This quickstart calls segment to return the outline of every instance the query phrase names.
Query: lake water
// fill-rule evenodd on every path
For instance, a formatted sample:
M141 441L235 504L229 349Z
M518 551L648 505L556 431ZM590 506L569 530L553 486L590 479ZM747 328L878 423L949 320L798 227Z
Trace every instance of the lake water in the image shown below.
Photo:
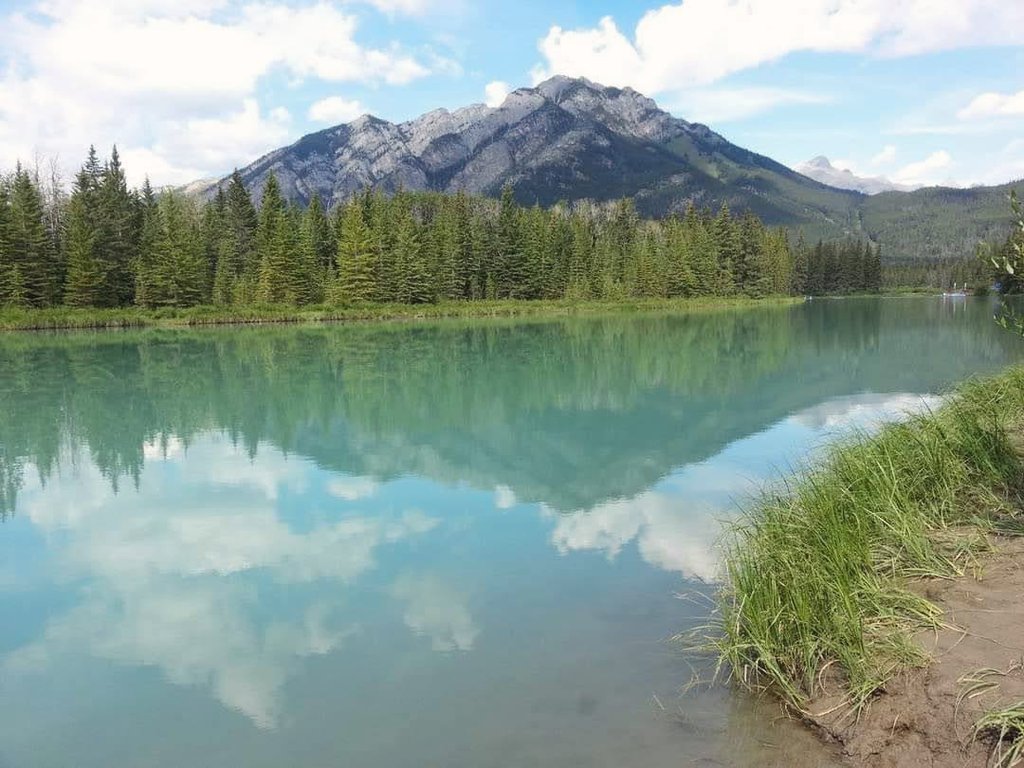
M830 757L805 734L724 687L683 690L690 677L707 675L707 662L684 657L668 639L707 622L722 521L736 514L736 502L841 431L920 407L952 383L1022 358L1024 343L993 325L987 300L864 299L698 315L343 327L281 327L0 337L0 764L4 768L218 767L481 768L504 766L670 768L680 766L828 765Z

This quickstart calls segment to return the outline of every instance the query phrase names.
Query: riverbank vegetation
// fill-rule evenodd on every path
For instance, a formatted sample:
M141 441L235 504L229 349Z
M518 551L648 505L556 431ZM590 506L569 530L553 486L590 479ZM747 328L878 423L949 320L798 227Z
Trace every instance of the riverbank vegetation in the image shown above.
M1018 496L1024 476L1020 457L1011 445L1010 430L1017 425L1024 410L1024 368L1015 368L997 377L964 385L941 409L836 445L818 467L796 480L783 492L769 495L753 507L734 531L725 556L726 585L720 593L720 635L716 642L721 661L741 685L772 690L797 709L835 683L845 689L848 703L855 709L865 704L895 673L927 662L923 650L912 640L914 631L940 623L940 609L907 587L910 580L928 576L949 577L962 572L985 541L980 534L1022 526Z
M394 321L458 318L541 317L581 316L623 313L662 312L704 313L760 305L788 305L802 300L792 297L773 297L757 300L741 297L696 297L669 299L575 300L489 300L446 302L418 305L390 303L386 304L289 306L285 305L168 307L79 308L62 306L38 309L15 307L0 308L0 331L100 329L104 328L189 327L227 325Z
M367 192L328 212L316 199L304 210L285 202L273 177L261 191L257 207L237 173L206 203L173 191L130 190L116 149L105 163L92 150L68 193L55 176L44 182L39 175L20 168L0 182L0 306L20 309L87 308L107 310L139 307L151 310L203 306L230 308L245 316L290 314L289 308L315 306L419 305L465 301L524 300L616 301L713 296L758 298L773 295L875 291L881 280L880 255L875 247L860 243L792 245L784 230L767 228L755 215L689 208L685 214L658 221L640 219L631 200L602 204L584 202L545 209L517 205L508 190L499 201L460 194L398 192L390 196Z

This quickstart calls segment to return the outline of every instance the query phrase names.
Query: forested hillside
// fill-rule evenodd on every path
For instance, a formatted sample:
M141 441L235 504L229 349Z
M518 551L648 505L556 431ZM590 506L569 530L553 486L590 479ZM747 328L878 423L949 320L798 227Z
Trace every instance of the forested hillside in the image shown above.
M843 245L791 246L786 231L767 227L752 214L732 215L726 205L715 211L690 206L684 214L656 221L642 219L630 199L599 205L590 202L549 208L519 206L507 187L499 200L456 194L366 191L327 211L315 195L306 208L285 202L274 174L269 176L257 209L238 173L206 203L170 190L156 194L148 183L139 191L129 189L116 149L105 164L91 151L69 194L20 168L0 185L0 306L157 307L404 303L484 299L602 299L701 296L750 296L878 290L881 278L878 250L853 241Z
M981 242L1002 242L1012 230L1008 197L1012 188L1024 185L1011 183L1003 186L960 189L941 187L928 188L910 192L886 192L864 198L859 209L863 233L874 242L881 243L891 260L902 262L924 259L939 261L972 257Z

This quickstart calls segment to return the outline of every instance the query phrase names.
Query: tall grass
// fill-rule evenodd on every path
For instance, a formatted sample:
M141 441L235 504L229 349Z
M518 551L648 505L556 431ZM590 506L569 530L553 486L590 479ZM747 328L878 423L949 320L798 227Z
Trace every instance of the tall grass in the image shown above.
M849 704L858 709L898 671L926 662L925 652L913 641L913 631L942 621L938 607L906 588L909 579L926 576L949 577L963 570L980 526L986 529L998 518L1014 515L1009 500L1022 484L1022 464L1010 440L1008 427L1024 412L1024 368L1015 368L995 378L973 382L961 388L939 409L884 428L873 436L861 435L835 446L820 465L794 481L786 492L761 499L741 520L726 543L724 585L719 597L720 630L715 641L722 667L744 685L757 689L770 688L799 709L829 681L845 686Z

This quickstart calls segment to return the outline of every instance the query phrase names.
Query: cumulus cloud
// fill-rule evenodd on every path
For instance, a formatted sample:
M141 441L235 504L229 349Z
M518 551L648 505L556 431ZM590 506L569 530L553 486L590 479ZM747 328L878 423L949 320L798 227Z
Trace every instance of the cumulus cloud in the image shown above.
M319 123L331 124L331 125L350 122L367 111L358 100L347 100L339 96L331 96L320 100L311 105L308 112L309 119Z
M715 543L721 529L718 517L725 510L700 502L684 502L680 497L651 490L632 499L617 500L599 505L591 509L566 515L545 510L547 514L558 519L550 539L560 553L584 550L602 551L610 558L615 558L627 544L635 540L641 555L646 562L663 570L676 571L687 577L711 580L717 576L718 558Z
M1024 89L1015 93L1005 94L994 92L989 92L978 95L966 106L958 112L958 117L963 120L968 120L997 117L1003 117L1024 116Z
M939 150L931 154L922 160L905 165L892 175L893 180L902 184L917 186L927 186L939 184L948 179L948 171L953 161L951 154L945 150Z
M465 651L472 650L479 631L469 612L466 595L432 574L402 574L391 588L392 596L406 603L403 619L407 627L416 635L430 638L432 650L440 652Z
M507 83L503 81L494 81L489 83L485 87L485 102L488 107L496 108L500 106L505 100L511 90L511 86Z
M90 143L119 143L126 158L149 159L155 167L149 170L158 182L176 182L187 174L221 172L281 143L288 120L277 104L258 104L258 86L272 72L282 73L295 82L307 81L404 84L427 75L433 65L392 45L377 49L359 44L357 17L325 0L299 4L277 1L249 4L228 0L145 1L39 0L28 12L0 12L0 46L7 64L0 75L0 165L40 152L60 155L67 163L77 163ZM382 4L409 10L420 3L410 0Z
M585 76L608 85L629 86L653 94L712 83L730 74L777 60L793 52L865 52L882 56L903 56L977 45L1021 44L1024 40L1024 6L993 0L801 0L783 3L772 0L725 2L721 0L686 0L646 12L631 37L621 31L612 17L604 17L596 27L571 30L553 26L538 45L543 61L534 72L538 80L552 74Z
M255 461L226 437L210 435L194 442L185 453L176 437L144 445L147 464L139 491L113 492L108 479L83 455L71 464L75 479L55 478L44 486L37 478L23 490L21 514L47 536L60 530L54 573L87 586L78 604L51 619L41 636L0 660L3 674L44 670L58 656L86 653L118 663L158 667L172 684L205 687L223 705L241 713L262 729L275 726L279 717L281 692L290 676L301 669L301 658L333 652L358 629L358 623L345 619L344 589L375 567L377 551L434 530L439 522L419 511L337 517L317 515L311 527L294 528L277 505L283 489L299 494L319 471L306 460L285 457L280 451L264 445ZM476 630L457 614L449 614L448 630L439 625L444 592L409 594L422 600L426 613L412 614L419 625L437 632L438 641L470 646ZM297 586L328 582L330 590L295 590L301 601L285 614L269 616L259 597L264 581ZM348 480L346 495L371 492L363 481Z

